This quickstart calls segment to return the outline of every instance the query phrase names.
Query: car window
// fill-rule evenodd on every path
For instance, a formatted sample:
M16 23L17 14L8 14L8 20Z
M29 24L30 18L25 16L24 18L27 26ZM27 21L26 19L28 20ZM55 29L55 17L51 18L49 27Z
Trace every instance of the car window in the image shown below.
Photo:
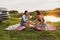
M7 13L7 11L2 11L2 13Z

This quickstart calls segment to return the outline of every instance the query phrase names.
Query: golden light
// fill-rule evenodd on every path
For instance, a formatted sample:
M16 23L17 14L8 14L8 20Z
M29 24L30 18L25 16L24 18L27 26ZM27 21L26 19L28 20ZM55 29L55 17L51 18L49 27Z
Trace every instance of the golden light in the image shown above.
M45 21L57 22L60 21L60 18L59 18L52 16L44 16Z

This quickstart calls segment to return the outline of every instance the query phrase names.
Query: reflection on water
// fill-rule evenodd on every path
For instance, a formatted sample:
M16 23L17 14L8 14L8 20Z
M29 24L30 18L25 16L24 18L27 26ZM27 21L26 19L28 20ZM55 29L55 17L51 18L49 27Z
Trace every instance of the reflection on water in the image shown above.
M60 18L59 18L52 16L44 16L45 21L57 22L59 21L60 23Z
M57 22L59 21L60 23L60 18L59 18L52 16L44 16L45 21ZM32 16L29 17L32 18ZM21 19L20 17L19 19Z

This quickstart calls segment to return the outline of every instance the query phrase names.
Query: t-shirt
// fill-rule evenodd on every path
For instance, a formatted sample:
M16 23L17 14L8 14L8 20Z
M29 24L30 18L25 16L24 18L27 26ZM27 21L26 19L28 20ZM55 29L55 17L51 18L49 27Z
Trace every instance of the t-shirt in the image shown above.
M21 26L24 26L24 24L28 19L29 18L25 15L23 15L21 21Z
M25 16L27 15L23 15L22 17L23 21L27 21L28 19L29 18Z

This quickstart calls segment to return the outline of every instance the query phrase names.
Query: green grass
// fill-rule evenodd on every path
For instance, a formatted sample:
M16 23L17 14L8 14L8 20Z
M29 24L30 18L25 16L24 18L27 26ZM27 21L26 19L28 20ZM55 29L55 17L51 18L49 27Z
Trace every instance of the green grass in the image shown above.
M15 18L12 18L12 19L4 21L1 23L0 24L0 40L60 40L60 29L58 29L55 31L48 31L50 32L46 31L38 31L32 28L26 28L25 30L19 31L14 30L12 31L7 31L3 30L7 27L9 26L7 25L12 25L18 23L19 23L20 20L18 19L15 20ZM55 23L58 24L60 23Z
M12 30L14 31L9 31L3 30L10 25L11 25L15 24L20 23L20 19L12 17L11 18L10 20L6 20L1 23L0 24L0 40L60 40L60 28L56 28L58 29L55 31L38 31L32 28L27 28L24 30L20 31ZM52 23L53 24L56 26L58 26L56 25L60 26L60 22L55 22L57 23ZM49 22L47 23L51 23L51 22Z

